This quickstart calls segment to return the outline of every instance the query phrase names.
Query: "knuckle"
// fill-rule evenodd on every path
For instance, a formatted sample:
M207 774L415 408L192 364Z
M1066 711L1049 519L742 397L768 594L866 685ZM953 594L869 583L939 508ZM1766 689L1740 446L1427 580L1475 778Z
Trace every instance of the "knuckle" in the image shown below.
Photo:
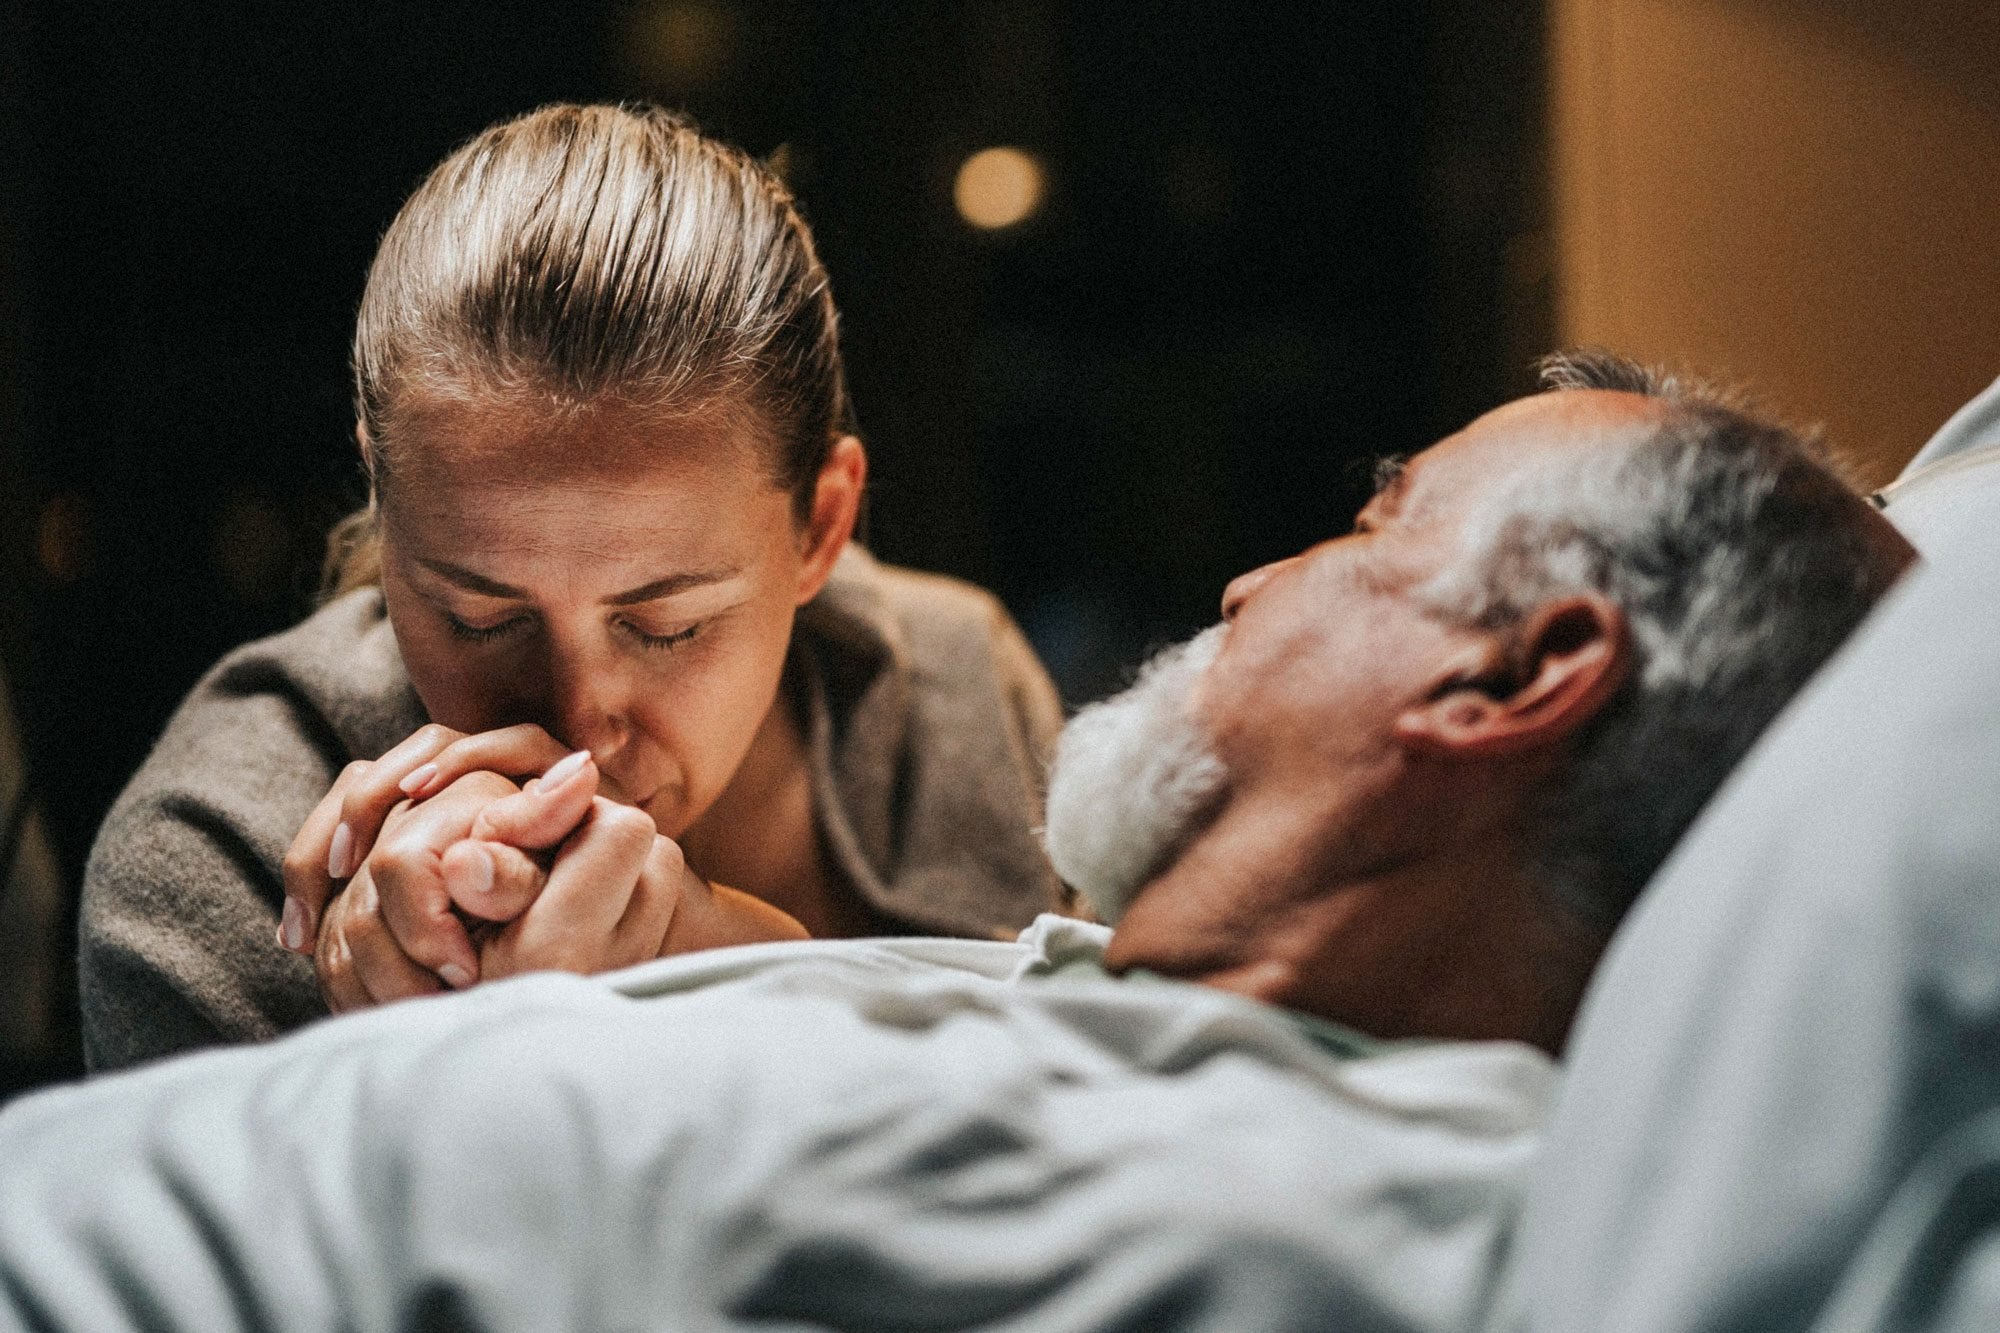
M539 724L530 722L519 724L509 730L514 738L536 745L552 747L558 745L552 734Z
M544 961L542 966L559 971L587 975L602 968L602 962L592 951L573 946L553 950Z
M369 868L379 878L400 876L416 870L429 851L423 830L408 820L393 825L378 839L368 857Z
M663 835L655 834L648 857L659 870L676 873L685 868L686 864L684 851L676 841Z
M479 769L455 779L451 785L451 790L489 799L496 799L511 795L518 791L518 787L503 775L484 769Z
M657 835L656 826L650 816L635 807L620 805L606 801L596 815L607 833L623 844L638 847L649 846Z
M419 728L414 737L426 746L433 747L441 747L449 744L460 735L454 730L439 723L431 722Z
M324 985L343 982L352 970L352 956L343 931L334 929L324 931L314 956L315 970Z
M380 805L385 794L396 791L393 785L369 780L352 784L344 794L341 806L341 819L351 824L359 822L366 814Z
M355 948L366 948L387 932L378 910L356 909L348 913L342 927L336 951L345 956L350 967Z

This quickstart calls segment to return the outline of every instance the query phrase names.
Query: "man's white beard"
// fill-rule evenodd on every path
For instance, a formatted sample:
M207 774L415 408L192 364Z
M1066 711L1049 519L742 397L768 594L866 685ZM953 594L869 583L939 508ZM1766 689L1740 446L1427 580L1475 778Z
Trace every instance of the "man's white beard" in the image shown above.
M1102 921L1114 923L1134 895L1182 849L1214 807L1227 779L1226 770L1188 712L1188 694L1219 648L1223 625L1155 654L1125 692L1082 709L1064 728L1058 743L1047 799L1045 843L1057 872L1087 900Z

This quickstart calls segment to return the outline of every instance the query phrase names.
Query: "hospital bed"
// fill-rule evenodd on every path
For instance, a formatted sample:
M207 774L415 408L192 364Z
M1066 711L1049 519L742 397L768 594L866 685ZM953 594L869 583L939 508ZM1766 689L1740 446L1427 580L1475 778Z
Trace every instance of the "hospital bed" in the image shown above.
M208 1053L118 1082L44 1094L0 1116L0 1148L41 1141L60 1170L0 1162L0 1328L494 1328L1269 1329L1466 1328L1594 1333L2000 1330L2000 384L1932 442L1882 502L1927 558L1761 740L1646 892L1591 985L1560 1080L1526 1048L1458 1046L1355 1067L1316 1049L1273 1012L1215 991L1171 1004L1141 986L1110 1001L1059 985L1067 951L1089 953L1091 926L1053 925L1024 947L949 941L826 949L823 966L758 982L758 948L659 964L617 980L538 977L323 1025L289 1041L316 1058L275 1064L256 1049ZM661 1041L639 1002L719 977L744 986ZM900 1101L897 1068L957 1069L944 1099ZM1196 1070L1205 1096L1154 1114L1145 1087ZM843 1040L874 1051L857 1076L830 1074L821 1054ZM745 1069L727 1050L756 1030L783 1056ZM700 1115L648 1116L680 1087L705 1090ZM1002 995L1023 966L1052 973L1029 1002ZM409 1029L390 1059L368 1037L384 1024ZM748 1113L790 1100L800 1114L767 1125Z

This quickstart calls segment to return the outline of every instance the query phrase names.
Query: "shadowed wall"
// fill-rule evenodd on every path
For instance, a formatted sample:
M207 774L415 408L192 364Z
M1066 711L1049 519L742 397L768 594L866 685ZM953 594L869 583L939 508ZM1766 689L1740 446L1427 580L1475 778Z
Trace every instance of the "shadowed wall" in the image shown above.
M1551 136L1561 336L1568 342L1589 342L1750 379L1789 415L1823 422L1874 483L1886 481L1947 415L2000 373L2000 8L1986 0L1553 0L1550 11Z

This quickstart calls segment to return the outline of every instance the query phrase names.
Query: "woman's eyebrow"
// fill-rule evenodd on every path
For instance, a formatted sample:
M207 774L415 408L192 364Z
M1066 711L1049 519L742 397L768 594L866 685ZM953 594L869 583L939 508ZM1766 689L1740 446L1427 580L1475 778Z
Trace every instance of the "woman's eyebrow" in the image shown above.
M606 599L606 604L623 606L652 600L676 594L693 588L722 582L737 576L741 571L736 568L722 568L669 575Z
M449 562L419 557L418 563L432 572L470 591L497 598L521 598L526 595L520 590Z
M742 571L733 567L671 574L605 599L606 604L624 606L653 600L736 577ZM523 599L528 595L522 590L446 561L420 557L419 563L436 574L470 591L495 598Z

